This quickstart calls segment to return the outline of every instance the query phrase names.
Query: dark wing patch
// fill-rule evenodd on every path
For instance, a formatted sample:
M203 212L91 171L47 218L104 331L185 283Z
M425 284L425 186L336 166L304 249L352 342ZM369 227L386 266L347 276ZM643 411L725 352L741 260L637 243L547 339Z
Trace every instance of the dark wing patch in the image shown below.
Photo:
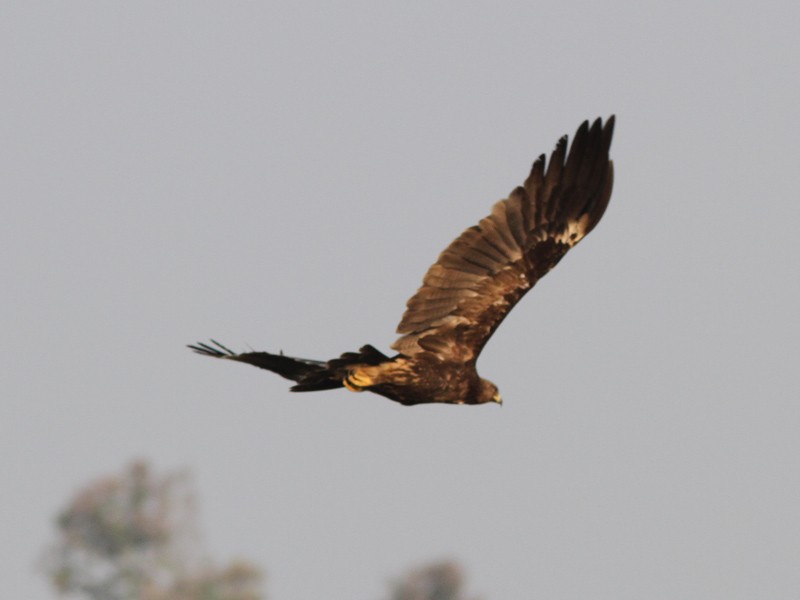
M558 141L545 172L545 155L538 158L523 186L515 189L508 198L495 204L490 215L463 233L446 248L425 275L422 286L410 300L397 330L401 336L391 347L407 357L422 352L431 352L446 360L474 361L497 327L523 295L563 257L566 252L594 228L608 206L613 180L613 166L608 157L614 123L613 115L604 125L598 118L590 128L587 120L577 131L568 155L566 135Z

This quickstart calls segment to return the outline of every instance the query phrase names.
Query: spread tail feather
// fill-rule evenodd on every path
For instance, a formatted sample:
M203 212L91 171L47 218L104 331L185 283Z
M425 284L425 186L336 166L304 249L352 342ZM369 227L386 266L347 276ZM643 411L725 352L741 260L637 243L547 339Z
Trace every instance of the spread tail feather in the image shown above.
M376 365L391 359L370 345L365 345L357 352L343 353L340 358L331 360L326 362L285 356L282 352L278 354L260 351L256 352L236 353L215 340L211 339L209 344L199 342L188 347L199 354L216 358L221 358L246 363L270 371L297 383L289 389L296 392L307 391L318 391L343 387L343 381L347 374L347 368L356 364Z
M242 362L271 371L287 379L297 382L309 374L326 370L327 366L325 362L286 356L282 353L276 354L265 352L256 352L236 353L218 342L212 339L211 345L199 342L195 345L187 345L194 351L202 355Z

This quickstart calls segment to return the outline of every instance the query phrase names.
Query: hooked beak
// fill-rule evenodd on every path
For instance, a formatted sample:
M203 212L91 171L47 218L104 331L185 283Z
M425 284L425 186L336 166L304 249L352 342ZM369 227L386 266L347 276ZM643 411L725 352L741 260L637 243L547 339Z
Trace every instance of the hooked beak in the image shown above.
M492 397L492 401L502 406L503 402L501 395L497 391Z

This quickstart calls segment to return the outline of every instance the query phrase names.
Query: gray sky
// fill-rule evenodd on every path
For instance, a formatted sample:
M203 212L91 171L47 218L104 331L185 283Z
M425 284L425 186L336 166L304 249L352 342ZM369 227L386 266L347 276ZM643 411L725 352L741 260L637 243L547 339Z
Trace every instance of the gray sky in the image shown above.
M52 517L80 485L142 456L162 471L187 466L194 471L206 546L217 560L243 556L267 569L269 595L276 600L376 600L391 577L417 564L445 557L462 561L472 590L487 599L584 598L616 600L797 598L800 591L800 440L798 221L800 10L796 2L561 2L510 3L268 3L4 3L0 10L0 170L3 357L0 369L3 501L1 575L5 597L43 600L52 596L34 563L53 535ZM533 159L585 119L616 113L614 194L604 220L512 313L480 358L480 372L500 385L505 406L405 408L370 394L289 395L286 381L254 368L211 361L191 354L183 344L212 336L235 348L258 348L326 359L369 342L386 351L405 303L440 250L525 178Z

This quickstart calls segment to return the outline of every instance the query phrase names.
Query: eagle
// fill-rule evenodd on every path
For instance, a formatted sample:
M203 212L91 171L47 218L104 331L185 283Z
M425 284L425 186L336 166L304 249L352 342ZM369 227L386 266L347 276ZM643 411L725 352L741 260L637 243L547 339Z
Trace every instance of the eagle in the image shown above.
M465 231L448 246L428 270L418 291L410 298L396 332L401 336L390 346L397 353L390 357L369 344L325 362L257 351L236 353L215 340L187 346L199 354L245 363L274 372L296 383L290 391L301 392L343 388L355 392L370 391L407 406L430 403L474 405L502 401L497 385L477 374L476 362L485 344L519 300L598 224L608 205L613 185L613 164L608 156L614 128L614 115L604 122L600 118L580 125L568 150L568 136L559 139L547 162L544 153L534 162L528 178L507 197L493 205L490 215Z

